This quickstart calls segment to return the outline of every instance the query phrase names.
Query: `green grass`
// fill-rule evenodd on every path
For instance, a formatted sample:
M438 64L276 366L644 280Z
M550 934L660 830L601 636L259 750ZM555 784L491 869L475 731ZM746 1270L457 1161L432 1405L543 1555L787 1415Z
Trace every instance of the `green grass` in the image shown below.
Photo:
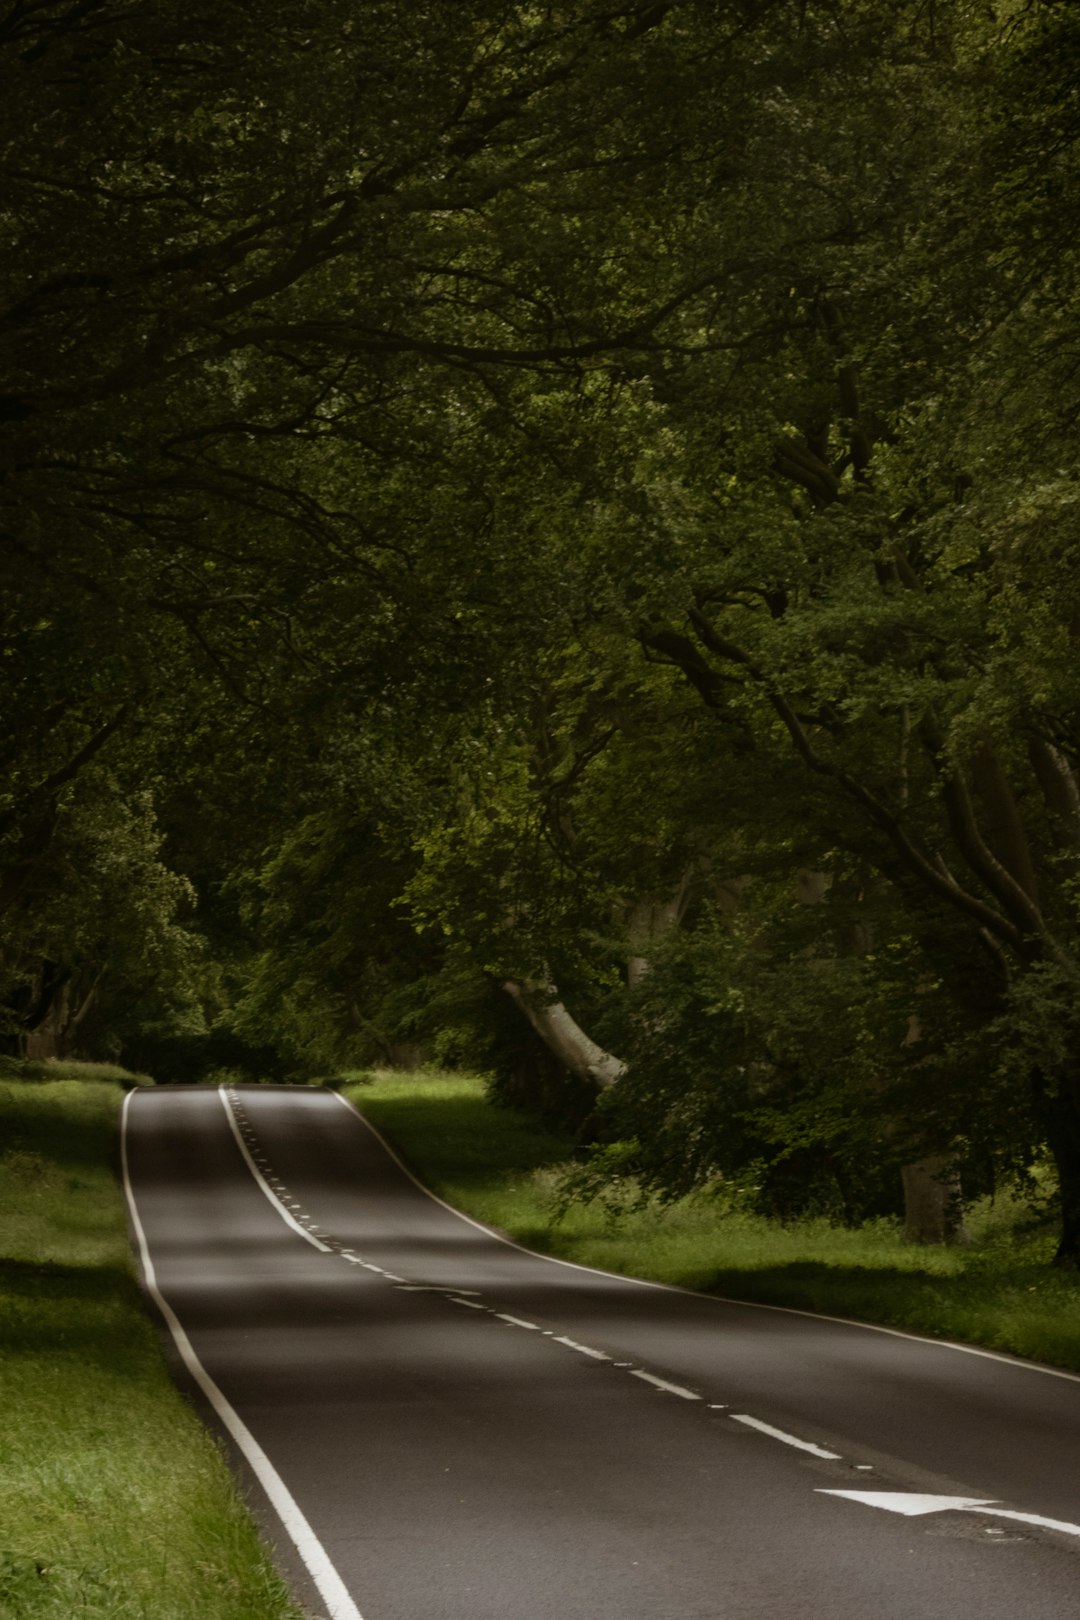
M1055 1234L1032 1217L1029 1207L1008 1197L979 1201L967 1214L973 1241L969 1248L925 1248L904 1244L898 1223L881 1219L853 1230L817 1220L786 1224L751 1214L706 1191L668 1206L575 1201L560 1215L559 1183L573 1156L571 1141L513 1111L488 1104L481 1077L375 1072L345 1089L428 1185L457 1207L533 1248L581 1263L732 1297L853 1318L999 1349L1080 1372L1080 1277L1050 1269Z
M117 1115L123 1087L136 1081L122 1070L106 1080L60 1065L38 1079L14 1079L9 1063L0 1074L0 1563L0 1616L16 1620L299 1620L244 1508L218 1446L171 1383L157 1334L136 1282L115 1164Z
M115 1063L65 1059L22 1060L0 1055L0 1081L11 1080L46 1082L61 1080L92 1080L112 1082L126 1089L136 1086L153 1084L151 1077L145 1074L133 1072Z

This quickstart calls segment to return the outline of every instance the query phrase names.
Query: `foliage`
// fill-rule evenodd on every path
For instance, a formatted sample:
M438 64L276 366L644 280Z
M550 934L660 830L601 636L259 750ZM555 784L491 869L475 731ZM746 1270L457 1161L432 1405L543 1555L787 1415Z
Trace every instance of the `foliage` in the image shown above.
M13 1031L53 1015L61 982L102 974L99 1042L151 1033L277 1044L292 1070L392 1058L411 1040L466 1062L496 1058L508 1096L545 1089L543 1068L506 1052L512 1013L572 1015L631 1069L587 1129L638 1139L648 1182L676 1193L716 1172L755 1176L773 1207L873 1212L904 1155L950 1155L976 1189L1026 1169L1048 1144L1060 1176L1063 1264L1080 1257L1080 1088L1071 1008L1080 979L1075 427L1077 398L1075 20L1059 5L786 0L590 0L571 12L494 4L229 8L51 3L13 12L0 36L12 90L0 119L14 245L5 265L6 580L2 696L4 990Z
M191 885L161 860L162 840L148 790L129 797L109 774L94 766L81 776L56 806L49 861L27 873L10 908L3 955L0 1006L7 1000L6 1034L37 1022L36 1002L54 1014L60 1044L79 1034L94 1047L94 1028L120 1048L128 1004L154 996L161 1009L178 1017L198 995L202 955L201 942L186 924L194 898Z

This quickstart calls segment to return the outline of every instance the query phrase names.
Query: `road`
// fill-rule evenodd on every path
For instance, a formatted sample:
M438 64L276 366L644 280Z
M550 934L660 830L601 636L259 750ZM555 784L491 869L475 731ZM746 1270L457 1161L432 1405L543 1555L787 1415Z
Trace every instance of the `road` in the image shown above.
M1080 1379L1002 1357L794 1312L747 1306L611 1276L531 1254L448 1209L416 1183L373 1129L334 1092L260 1086L224 1091L176 1087L131 1093L124 1114L124 1175L147 1283L178 1345L187 1383L225 1431L288 1578L311 1613L341 1620L637 1620L1024 1620L1080 1618Z

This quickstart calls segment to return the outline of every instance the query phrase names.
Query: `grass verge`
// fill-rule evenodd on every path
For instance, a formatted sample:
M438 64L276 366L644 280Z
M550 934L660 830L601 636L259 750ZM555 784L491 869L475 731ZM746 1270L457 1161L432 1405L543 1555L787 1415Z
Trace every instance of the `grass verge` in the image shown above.
M300 1620L243 1506L218 1446L173 1385L133 1270L122 1195L114 1173L117 1115L127 1077L55 1078L86 1069L47 1066L39 1078L14 1078L11 1064L0 1073L0 1390L0 1614L7 1620Z
M904 1244L897 1222L878 1220L853 1230L816 1220L787 1225L728 1206L706 1191L666 1206L575 1202L560 1216L557 1185L574 1152L571 1141L513 1111L489 1104L481 1077L375 1072L345 1084L346 1093L387 1137L424 1182L461 1210L540 1251L623 1274L640 1276L726 1296L849 1317L1002 1350L1080 1372L1080 1277L1049 1269L1055 1236L1032 1219L1029 1208L1006 1197L982 1200L968 1211L972 1245L966 1249L922 1248Z

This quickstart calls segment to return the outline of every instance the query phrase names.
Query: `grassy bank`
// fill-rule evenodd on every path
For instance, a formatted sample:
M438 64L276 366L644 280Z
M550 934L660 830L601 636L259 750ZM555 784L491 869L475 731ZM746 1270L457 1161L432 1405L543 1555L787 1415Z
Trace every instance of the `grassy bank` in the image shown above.
M574 1203L560 1216L556 1191L573 1149L569 1140L485 1101L482 1080L473 1077L379 1073L345 1091L390 1139L422 1180L458 1207L536 1249L586 1264L734 1297L869 1321L1004 1350L1080 1372L1080 1278L1049 1269L1055 1235L1032 1220L1029 1208L1006 1198L981 1201L969 1211L970 1249L924 1249L904 1244L896 1222L876 1221L856 1230L814 1220L788 1225L734 1210L705 1193L666 1207L607 1209L600 1202Z
M17 1078L7 1064L0 1075L0 1616L16 1620L299 1620L239 1499L219 1449L170 1381L156 1333L137 1286L130 1254L122 1196L113 1169L123 1076L53 1079L61 1070L42 1067L40 1080Z

